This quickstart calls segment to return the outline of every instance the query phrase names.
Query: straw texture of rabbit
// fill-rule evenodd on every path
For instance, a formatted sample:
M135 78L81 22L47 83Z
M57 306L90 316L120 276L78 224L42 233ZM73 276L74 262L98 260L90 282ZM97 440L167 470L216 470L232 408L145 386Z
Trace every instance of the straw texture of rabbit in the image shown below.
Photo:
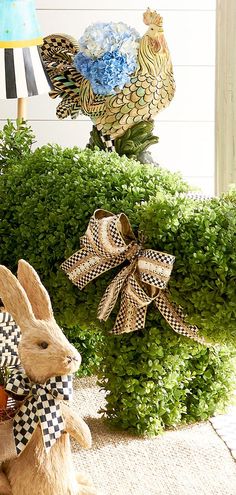
M68 341L55 321L49 296L41 282L35 270L25 260L20 260L18 266L18 280L5 266L0 266L0 295L6 309L12 316L21 330L21 340L19 346L19 355L26 374L32 384L44 384L53 377L68 375L78 370L81 362L80 354ZM83 447L87 448L91 447L91 437L89 428L83 420L62 401L60 405L65 430L52 446L46 453L41 426L37 426L31 438L20 455L7 460L3 463L0 475L0 495L92 495L96 493L95 488L83 476L76 473L73 465L70 444L69 435L75 438ZM15 451L15 442L13 433L8 440L12 445L10 450Z

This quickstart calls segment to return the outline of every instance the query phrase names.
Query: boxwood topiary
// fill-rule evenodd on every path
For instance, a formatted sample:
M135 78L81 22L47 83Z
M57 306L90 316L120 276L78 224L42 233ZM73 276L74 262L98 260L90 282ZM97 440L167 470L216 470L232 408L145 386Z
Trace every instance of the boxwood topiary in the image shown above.
M179 175L152 166L144 165L115 154L88 150L68 149L47 145L22 158L20 163L13 159L5 174L0 177L0 232L1 236L0 253L1 262L14 270L18 259L22 257L30 261L39 273L51 296L58 321L63 325L74 343L78 332L78 346L82 345L79 328L96 332L101 327L96 317L97 306L108 283L119 268L100 277L81 292L69 281L60 269L60 264L79 247L79 238L84 233L90 217L95 209L101 207L116 213L124 211L129 218L136 234L141 229L145 239L145 246L175 254L176 260L170 283L171 299L182 305L190 321L196 323L205 336L222 343L235 343L236 290L235 281L236 269L235 192L223 198L203 202L186 199L180 195L190 189ZM146 329L142 332L118 337L106 336L107 346L102 365L105 375L104 386L109 390L107 414L121 423L123 427L131 427L140 432L156 432L161 426L175 424L179 421L204 419L213 412L218 403L224 403L232 385L232 364L229 350L207 349L176 335L168 328L158 313L149 309ZM141 416L134 409L134 405L138 400L142 396ZM102 328L110 329L114 315ZM91 342L100 341L94 332ZM163 401L158 400L160 386ZM128 392L125 383L130 385Z
M109 154L100 151L80 150L78 148L62 150L59 146L49 146L42 147L15 164L14 158L7 174L0 176L0 233L1 237L0 254L1 262L15 270L18 258L25 257L30 261L42 277L52 297L54 307L61 324L69 327L85 321L90 325L90 315L96 322L96 305L109 277L101 278L97 284L92 284L82 293L71 284L60 269L61 262L79 247L79 238L83 235L90 217L95 209L100 207L117 212L125 211L136 229L139 221L135 205L147 200L158 190L173 194L177 191L187 191L188 187L178 174L173 174L155 167L142 165L125 157L121 158L115 153ZM86 301L86 308L78 303Z
M105 341L104 357L99 374L100 384L107 392L106 401L106 406L102 411L110 420L111 424L140 435L155 435L163 431L164 427L174 427L181 423L184 424L207 419L217 412L222 412L235 386L235 362L232 358L234 352L225 346L210 349L176 335L163 321L160 316L151 311L148 315L145 331L141 331L119 336L113 336Z
M61 262L79 248L79 241L94 210L100 207L116 213L123 211L129 218L135 233L142 231L146 247L168 252L177 256L169 285L172 299L183 306L191 322L197 323L204 334L212 340L235 343L236 333L236 217L235 212L236 192L225 197L202 202L189 199L175 193L185 193L189 188L179 175L148 165L143 165L113 153L109 154L99 151L68 149L48 145L36 150L9 168L7 174L0 176L0 229L1 239L0 252L1 262L15 270L18 258L25 257L31 262L42 277L52 297L55 310L62 325L69 327L80 323L97 326L96 311L98 303L108 282L115 275L113 270L88 285L82 293L68 280L60 268Z

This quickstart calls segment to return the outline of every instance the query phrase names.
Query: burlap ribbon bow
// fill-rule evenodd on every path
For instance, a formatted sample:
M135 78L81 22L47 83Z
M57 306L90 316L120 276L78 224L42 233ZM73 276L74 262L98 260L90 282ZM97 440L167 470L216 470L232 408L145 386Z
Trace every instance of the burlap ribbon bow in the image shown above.
M101 300L98 310L98 319L107 320L116 303L118 296L121 291L121 304L112 333L118 334L145 328L146 309L152 301L175 332L189 337L204 344L204 339L199 337L197 327L185 324L181 308L175 306L169 301L166 289L167 284L170 277L175 257L169 254L149 249L143 249L137 242L128 219L124 213L116 215L104 210L96 210L91 218L85 235L81 239L81 249L75 253L60 266L66 272L72 282L82 289L91 281L103 273L125 262L125 265L107 288Z
M56 441L61 435L64 430L64 424L60 406L60 402L70 400L72 396L72 375L66 375L53 377L47 380L45 384L38 384L31 382L29 378L20 370L14 370L11 375L6 386L6 391L10 392L25 399L23 403L18 410L14 418L13 429L17 455L20 455L27 445L31 438L38 424L40 424L42 432L45 449L48 452Z

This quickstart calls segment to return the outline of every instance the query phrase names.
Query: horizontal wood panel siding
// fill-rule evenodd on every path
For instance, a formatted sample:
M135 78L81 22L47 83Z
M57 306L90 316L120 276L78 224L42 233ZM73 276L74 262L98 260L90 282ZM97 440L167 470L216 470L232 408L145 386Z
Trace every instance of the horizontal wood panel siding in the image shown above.
M152 148L155 159L162 165L173 171L179 170L192 184L201 187L206 191L213 193L214 177L214 96L215 62L215 0L159 0L155 6L164 18L165 33L172 57L177 87L176 95L170 106L156 117L156 132L160 139L159 143ZM142 34L146 28L142 21L142 13L147 7L147 0L121 0L117 3L106 0L66 0L36 0L40 22L44 35L62 31L79 39L86 27L93 22L123 21L134 27ZM28 118L36 134L38 145L48 142L56 142L64 146L86 146L92 121L82 116L76 121L58 121L55 114L57 102L52 100L46 95L30 98L28 105ZM14 118L16 113L16 101L0 101L0 121L1 128L7 118Z
M191 67L186 66L182 67L175 67L176 93L174 98L169 106L155 118L158 121L205 121L214 120L214 90L213 92L215 74L214 67ZM53 100L44 95L31 98L28 107L28 117L33 120L42 119L56 120L55 110L59 100ZM6 100L0 102L0 119L10 118L14 118L15 114L15 100ZM80 119L85 117L81 116Z
M99 10L114 10L116 11L121 9L134 10L142 10L146 9L148 4L151 8L155 8L159 11L164 9L173 10L215 10L215 0L159 0L152 3L148 3L147 0L120 0L117 2L110 0L67 0L66 5L64 0L36 0L37 9L45 9L50 10L61 9L65 10L65 8L79 10L93 10L99 6Z
M215 51L215 11L200 11L195 12L187 11L162 11L166 38L169 47L174 65L214 65ZM115 20L124 22L136 28L140 34L144 34L147 29L142 20L142 12L138 11L126 11L122 10L115 12L111 10L103 11L97 10L89 11L85 10L73 12L72 10L59 11L54 16L46 10L41 10L39 14L40 23L43 28L44 34L50 34L55 32L72 34L75 38L79 38L89 24L97 22L111 22Z

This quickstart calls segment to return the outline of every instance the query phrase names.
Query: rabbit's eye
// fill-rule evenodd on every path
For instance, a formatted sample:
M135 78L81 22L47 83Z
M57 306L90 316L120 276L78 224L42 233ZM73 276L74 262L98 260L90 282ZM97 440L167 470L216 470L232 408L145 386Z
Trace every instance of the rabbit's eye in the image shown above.
M39 343L38 342L38 346L43 349L46 349L48 347L48 343L44 341Z

